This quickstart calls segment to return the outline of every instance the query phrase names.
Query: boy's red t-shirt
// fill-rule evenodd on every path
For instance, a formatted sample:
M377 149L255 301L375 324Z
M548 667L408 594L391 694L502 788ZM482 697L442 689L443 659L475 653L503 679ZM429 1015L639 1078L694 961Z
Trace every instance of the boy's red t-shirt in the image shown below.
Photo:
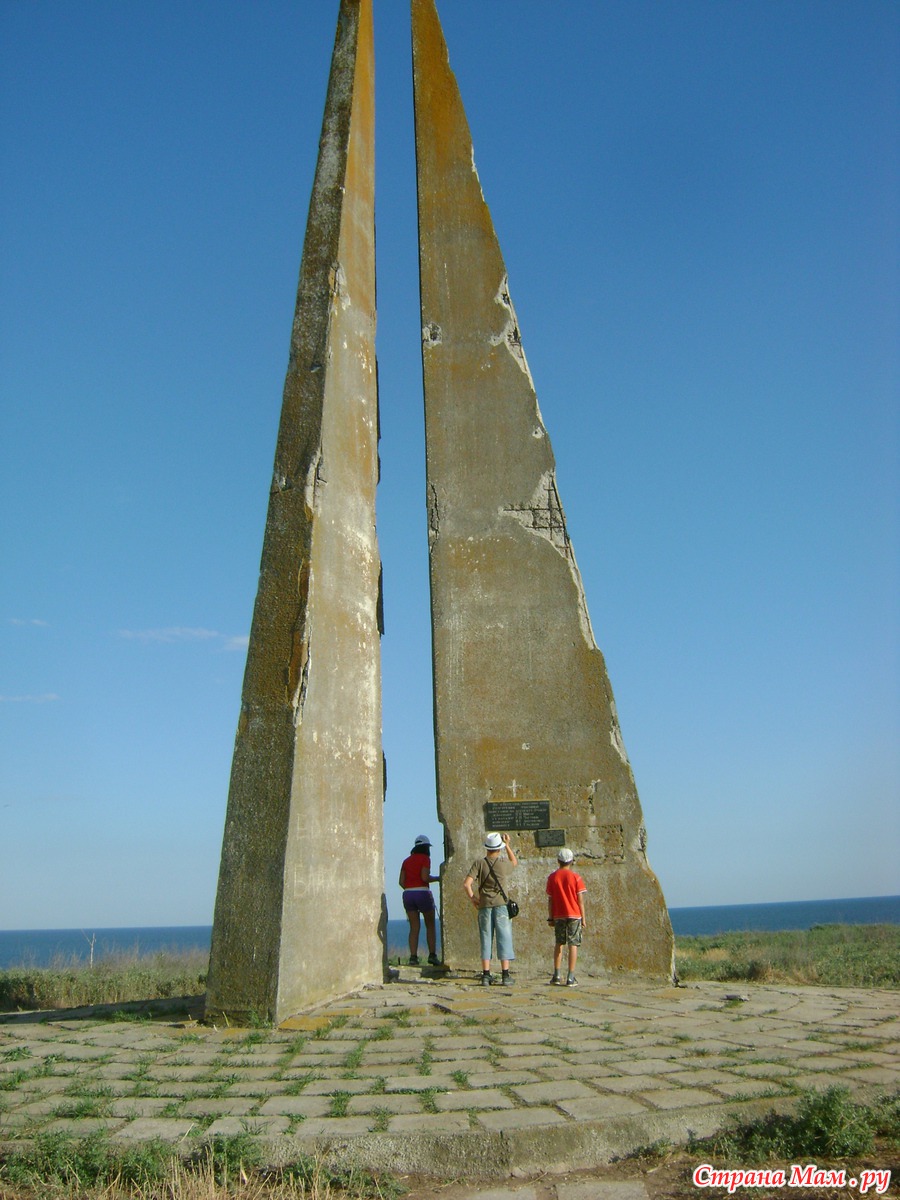
M578 900L578 893L587 891L583 878L569 867L559 868L548 876L546 891L551 900L552 917L557 920L580 918L581 912Z

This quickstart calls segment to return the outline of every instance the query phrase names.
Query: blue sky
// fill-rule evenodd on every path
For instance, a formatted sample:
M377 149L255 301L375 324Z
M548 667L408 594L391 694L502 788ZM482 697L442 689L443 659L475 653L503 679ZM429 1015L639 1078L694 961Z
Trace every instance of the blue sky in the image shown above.
M561 497L644 808L651 861L672 906L886 894L899 892L898 512L900 8L894 2L637 0L566 6L528 0L444 0L440 10L544 417L556 453ZM0 928L187 924L211 922L230 765L299 264L337 12L337 1L44 2L0 5L0 384L2 388L0 650ZM384 732L390 782L385 810L388 903L402 917L395 875L415 833L440 834L435 814L409 21L406 0L376 0L379 356L383 471L377 510L385 575Z

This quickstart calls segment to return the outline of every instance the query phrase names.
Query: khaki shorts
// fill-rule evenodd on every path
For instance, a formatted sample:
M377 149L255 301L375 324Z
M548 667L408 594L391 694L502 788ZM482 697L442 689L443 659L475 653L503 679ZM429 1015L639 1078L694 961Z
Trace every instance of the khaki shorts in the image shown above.
M564 918L555 920L554 927L556 944L580 946L582 941L582 922L580 918Z

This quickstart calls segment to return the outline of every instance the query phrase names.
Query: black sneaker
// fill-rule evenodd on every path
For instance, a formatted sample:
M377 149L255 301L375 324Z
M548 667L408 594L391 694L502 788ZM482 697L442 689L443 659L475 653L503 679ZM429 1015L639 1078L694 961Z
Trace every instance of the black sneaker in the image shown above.
M482 977L481 982L482 986L490 986L494 981L489 971L482 971Z
M576 978L574 974L569 974L566 981L566 986L577 986L577 982Z
M554 972L551 977L549 981L550 985L561 985L562 983L560 976L558 972Z
M410 966L419 966L419 959L417 955L410 955L408 962Z
M428 964L434 966L439 966L441 961L439 957L435 954L429 954L428 959Z
M512 986L513 982L509 971L503 971L502 973L501 984L504 986Z

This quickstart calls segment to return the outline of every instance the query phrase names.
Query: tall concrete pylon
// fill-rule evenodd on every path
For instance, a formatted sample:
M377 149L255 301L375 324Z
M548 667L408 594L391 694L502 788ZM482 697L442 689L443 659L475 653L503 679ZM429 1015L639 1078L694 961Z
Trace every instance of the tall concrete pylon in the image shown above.
M378 423L375 348L374 182L374 74L371 0L341 0L316 172L307 226L231 778L214 920L207 1000L207 1014L257 1015L277 1022L304 1007L383 978L383 773L380 684L380 562L375 531ZM327 920L351 912L353 920Z
M476 171L471 136L433 0L412 0L421 305L433 646L438 814L446 832L441 911L445 961L452 967L472 969L480 958L475 918L461 883L473 861L482 857L485 830L508 827L520 862L512 891L523 909L514 926L518 970L527 975L545 970L550 954L545 883L561 841L573 849L588 891L588 928L579 964L589 972L673 977L673 934L660 887L647 861L645 825L603 658L594 637L557 487L555 462L523 349L501 252Z

